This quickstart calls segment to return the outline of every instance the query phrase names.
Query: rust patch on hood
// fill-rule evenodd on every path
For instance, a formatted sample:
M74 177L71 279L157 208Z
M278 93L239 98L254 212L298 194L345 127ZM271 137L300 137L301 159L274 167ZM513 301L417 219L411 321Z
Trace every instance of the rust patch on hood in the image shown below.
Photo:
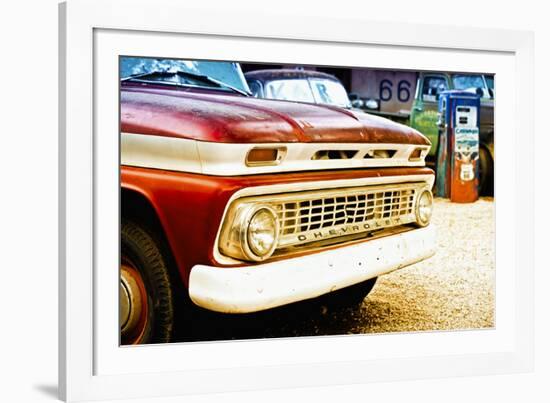
M330 106L302 103L252 98L212 91L202 91L183 89L168 89L158 86L142 86L134 84L124 83L121 90L121 130L124 132L186 138L201 141L231 143L282 143L305 142L328 143L387 143L429 145L427 138L415 130L380 117Z

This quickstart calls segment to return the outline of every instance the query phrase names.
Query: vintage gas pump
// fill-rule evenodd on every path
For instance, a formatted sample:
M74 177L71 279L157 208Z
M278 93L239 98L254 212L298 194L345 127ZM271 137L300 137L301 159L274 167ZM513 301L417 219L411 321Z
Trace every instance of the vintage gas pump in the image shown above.
M449 198L454 202L472 202L478 199L479 165L479 120L480 100L478 95L463 91L445 91L440 94L439 103L439 141L437 153L436 182L436 196Z

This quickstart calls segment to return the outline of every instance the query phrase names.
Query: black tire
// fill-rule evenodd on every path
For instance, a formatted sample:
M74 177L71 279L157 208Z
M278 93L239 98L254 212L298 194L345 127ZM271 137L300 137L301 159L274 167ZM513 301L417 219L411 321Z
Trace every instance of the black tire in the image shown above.
M480 147L479 150L479 194L485 196L493 196L494 192L493 186L493 161L491 156L488 150L484 147Z
M361 304L372 290L378 278L376 277L357 284L332 292L323 296L323 302L333 308L338 308L355 307Z
M142 298L148 309L140 309L139 329L126 329L124 334L122 330L122 321L125 319L121 317L121 344L139 344L162 343L171 342L174 323L174 306L173 293L166 259L161 252L162 248L154 238L141 226L131 221L123 220L121 228L121 292L122 294L123 277L127 271L140 274L130 278L135 282L143 281L138 288L146 297ZM136 304L128 303L128 306L139 306ZM121 300L121 312L122 310L122 298ZM130 308L129 312L133 312Z

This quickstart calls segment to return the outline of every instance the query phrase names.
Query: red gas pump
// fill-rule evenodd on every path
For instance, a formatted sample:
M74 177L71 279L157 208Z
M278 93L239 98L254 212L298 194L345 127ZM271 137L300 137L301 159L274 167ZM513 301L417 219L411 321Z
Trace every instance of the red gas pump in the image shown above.
M478 95L463 91L445 91L440 94L439 105L439 128L438 158L436 178L436 195L443 197L450 197L451 201L462 203L474 202L478 199L479 167L479 120L480 100Z

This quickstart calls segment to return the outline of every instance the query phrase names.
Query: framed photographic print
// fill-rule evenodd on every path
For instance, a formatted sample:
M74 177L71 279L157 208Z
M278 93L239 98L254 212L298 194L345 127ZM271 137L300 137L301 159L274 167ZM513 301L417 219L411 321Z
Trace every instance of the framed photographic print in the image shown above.
M364 22L359 32L350 21L281 18L265 15L247 18L201 12L170 1L70 1L60 5L60 388L63 400L148 397L301 386L330 385L431 377L529 371L533 364L533 241L533 165L528 154L517 150L533 148L532 99L532 35L521 32Z

